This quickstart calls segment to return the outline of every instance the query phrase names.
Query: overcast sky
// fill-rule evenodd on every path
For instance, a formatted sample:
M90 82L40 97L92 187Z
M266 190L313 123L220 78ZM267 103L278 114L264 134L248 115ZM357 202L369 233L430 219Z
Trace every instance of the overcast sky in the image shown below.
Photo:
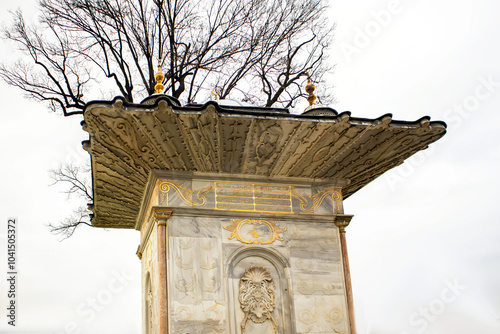
M375 118L390 112L396 120L415 120L425 115L448 122L448 133L439 141L362 189L344 202L346 213L355 215L347 231L347 236L358 330L359 334L412 334L416 333L487 334L500 333L500 233L498 196L500 161L500 4L493 0L417 0L386 1L372 0L332 1L331 18L337 25L331 60L337 66L331 79L338 102L333 107L339 111L351 110L353 117ZM61 242L47 231L46 223L59 221L71 213L72 206L58 188L49 186L48 170L66 162L80 162L88 156L79 143L87 137L76 117L64 118L56 116L39 104L25 100L19 92L0 82L2 105L0 113L1 172L0 177L0 268L6 268L6 222L8 217L18 217L19 274L18 325L15 330L8 326L4 311L0 311L0 333L71 333L73 328L80 328L82 333L140 333L141 323L140 284L140 262L135 254L139 239L139 232L80 228L71 239ZM6 280L0 277L0 309L6 310ZM7 9L15 9L11 3L1 1L0 22L8 21ZM34 1L23 1L20 5L31 14ZM9 49L2 45L1 59L12 57Z

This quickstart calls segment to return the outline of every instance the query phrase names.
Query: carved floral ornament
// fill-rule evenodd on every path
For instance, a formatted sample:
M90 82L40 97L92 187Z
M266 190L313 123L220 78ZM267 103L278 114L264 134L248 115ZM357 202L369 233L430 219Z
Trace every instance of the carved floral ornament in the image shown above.
M275 287L274 282L267 268L255 265L248 268L245 271L239 282L239 298L240 306L245 315L241 323L241 333L246 334L246 328L248 320L252 321L259 324L263 323L268 320L270 321L275 334L278 334L278 326L271 314L275 307Z
M228 226L223 226L223 228L231 232L230 240L235 238L242 243L251 244L257 244L264 245L273 243L276 240L283 241L284 239L280 237L279 233L285 232L288 228L281 228L276 226L276 222L271 222L264 220L242 219L239 220L233 219L233 224Z

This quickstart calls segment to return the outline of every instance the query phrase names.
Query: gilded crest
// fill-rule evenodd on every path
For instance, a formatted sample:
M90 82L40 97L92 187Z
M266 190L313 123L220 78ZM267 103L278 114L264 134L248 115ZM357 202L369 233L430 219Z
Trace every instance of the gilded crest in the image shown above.
M284 239L280 237L279 233L285 232L287 227L281 228L277 226L275 221L271 222L264 220L242 219L239 220L233 219L233 224L228 226L223 226L224 229L231 232L230 240L235 238L242 243L251 244L258 244L263 245L272 243L276 240L283 241Z

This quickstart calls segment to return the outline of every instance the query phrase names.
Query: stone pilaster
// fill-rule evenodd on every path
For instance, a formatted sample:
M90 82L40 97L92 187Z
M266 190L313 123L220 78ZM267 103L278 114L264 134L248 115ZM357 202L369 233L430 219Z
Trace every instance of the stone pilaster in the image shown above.
M350 333L352 334L356 334L355 323L354 310L352 288L348 256L347 246L346 242L345 229L349 224L353 216L354 215L346 215L342 214L336 216L335 224L339 229L341 249L343 268L347 302L349 319Z

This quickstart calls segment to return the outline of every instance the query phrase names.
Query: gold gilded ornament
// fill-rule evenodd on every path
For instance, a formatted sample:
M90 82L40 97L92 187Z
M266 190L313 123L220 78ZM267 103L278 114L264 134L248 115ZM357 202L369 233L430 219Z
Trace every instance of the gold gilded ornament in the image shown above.
M264 220L241 219L239 220L233 219L233 224L228 226L223 226L224 229L231 232L230 240L235 238L242 243L251 244L257 244L264 245L273 243L276 240L283 241L279 234L286 231L287 228L281 228L276 226L276 222L271 222ZM243 237L248 235L251 237Z

